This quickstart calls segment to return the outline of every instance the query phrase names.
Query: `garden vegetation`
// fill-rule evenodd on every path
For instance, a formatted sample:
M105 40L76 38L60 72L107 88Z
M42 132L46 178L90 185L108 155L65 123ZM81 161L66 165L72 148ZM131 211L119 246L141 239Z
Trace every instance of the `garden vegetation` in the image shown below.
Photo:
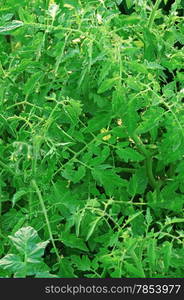
M184 106L184 0L171 1L131 0L118 1L108 0L1 0L0 17L0 277L56 277L61 278L86 277L90 278L165 277L183 277L184 239L183 223L184 219Z

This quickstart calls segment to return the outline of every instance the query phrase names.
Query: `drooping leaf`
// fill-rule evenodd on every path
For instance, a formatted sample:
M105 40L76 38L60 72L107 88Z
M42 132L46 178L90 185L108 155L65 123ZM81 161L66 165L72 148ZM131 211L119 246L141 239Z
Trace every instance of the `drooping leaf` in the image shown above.
M36 230L28 225L28 227L24 227L18 230L13 236L9 236L9 237L20 254L25 255L26 255L27 259L28 262L35 263L33 262L37 263L44 253L45 248L49 241L41 242Z
M13 197L12 200L12 207L14 207L14 205L15 205L17 201L19 201L22 197L23 196L28 193L26 192L28 191L23 190L19 190L21 191L16 192Z
M5 25L0 27L0 34L5 33L11 32L11 31L23 26L24 24L22 21L14 20L12 22L8 23Z
M15 254L8 254L1 259L0 260L0 267L1 267L6 270L6 269L15 273L20 271L24 270L25 266L25 262L23 262L19 256Z

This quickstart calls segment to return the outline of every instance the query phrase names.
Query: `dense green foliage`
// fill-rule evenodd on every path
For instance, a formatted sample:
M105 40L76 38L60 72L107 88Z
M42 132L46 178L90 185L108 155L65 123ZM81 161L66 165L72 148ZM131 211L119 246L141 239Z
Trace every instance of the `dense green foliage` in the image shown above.
M184 272L183 260L184 256L183 208L184 200L184 111L183 107L184 95L184 35L183 0L176 0L167 14L159 6L162 1L126 1L127 8L133 7L130 14L120 14L118 7L121 1L97 0L44 0L2 0L0 11L0 194L0 277L182 277Z

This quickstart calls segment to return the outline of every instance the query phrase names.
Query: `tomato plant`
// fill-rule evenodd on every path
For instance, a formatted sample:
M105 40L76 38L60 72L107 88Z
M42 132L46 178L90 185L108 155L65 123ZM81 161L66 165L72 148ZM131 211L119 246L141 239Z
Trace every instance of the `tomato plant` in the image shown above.
M7 0L2 2L0 13L0 151L0 237L0 277L99 277L183 277L183 247L184 161L184 116L183 112L184 90L183 67L184 59L183 0L176 0L169 6L168 1L115 1L101 0L87 1L81 0L29 1ZM119 8L123 6L124 11L120 13Z

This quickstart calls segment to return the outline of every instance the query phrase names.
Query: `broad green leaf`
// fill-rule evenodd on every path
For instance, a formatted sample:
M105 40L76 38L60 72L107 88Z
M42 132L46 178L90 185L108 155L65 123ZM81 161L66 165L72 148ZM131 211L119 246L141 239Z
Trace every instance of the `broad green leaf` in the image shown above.
M129 182L129 184L128 191L131 196L135 196L137 194L143 194L146 188L148 181L148 179L144 167L142 170L142 168L136 171L136 172L131 178Z
M112 66L110 62L106 62L102 67L98 80L98 84L101 85L102 82L109 73L112 67Z
M101 165L109 156L110 155L110 151L109 147L105 146L102 150L101 152L100 150L98 155L97 153L97 157L92 157L90 158L92 159L88 160L88 164L89 164L94 167L95 166Z
M27 262L35 263L39 262L40 259L44 253L45 248L48 243L48 241L44 242L40 242L40 239L35 229L29 226L28 227L24 227L18 230L13 236L9 236L9 237L20 254L25 255L26 255L27 259Z
M71 165L67 165L62 173L62 176L67 179L73 182L74 183L80 182L83 177L84 177L86 172L86 168L83 166L79 166L77 170L74 170L73 166Z
M136 236L143 236L145 232L146 227L144 222L145 220L143 215L141 214L139 215L134 219L131 221L132 231L135 237Z
M39 71L40 72L37 72L31 75L30 77L25 84L23 88L24 93L27 95L28 95L32 92L34 91L36 85L39 81L42 76L43 76L43 72Z
M71 257L72 263L74 263L76 266L78 270L85 271L90 271L91 269L91 262L87 255L82 255L82 257L76 255L72 255Z
M124 111L123 120L126 127L129 135L131 136L134 132L136 129L138 118L136 103L134 100L132 100L127 103L128 104L124 107Z
M77 277L74 272L74 266L73 268L72 263L68 258L64 257L64 259L63 257L60 263L59 278L73 278Z
M67 116L74 125L76 125L78 122L80 114L81 116L82 110L82 106L81 102L77 100L70 99L66 101L67 102L63 104L64 113L65 112Z
M115 190L119 187L127 186L127 181L123 179L118 175L116 174L114 170L108 170L106 169L104 170L96 167L96 168L93 169L92 174L94 178L99 184L105 188L106 192L108 195L112 195L114 191Z
M75 236L75 235L68 232L63 232L61 235L61 242L67 246L67 247L79 249L83 251L88 251L88 249L84 241L80 238Z
M113 87L114 87L118 79L119 81L119 78L110 78L112 79L107 79L102 82L97 92L100 94L106 92L107 90L111 90L112 88Z
M0 267L1 267L6 270L6 269L15 273L19 271L22 271L25 267L25 262L23 262L19 256L15 254L9 254L5 256L1 259L0 260Z
M126 260L124 263L124 266L127 272L128 276L136 278L140 278L144 277L141 271L137 269L137 266L132 265L134 264L128 263Z
M0 26L0 34L5 32L7 33L18 28L23 26L25 24L22 22L17 20L13 20L12 22L7 24L3 26Z
M126 104L127 99L126 98L126 94L124 89L121 85L121 87L118 87L114 92L113 90L112 97L112 108L113 114L114 112L117 116L122 118L123 114L124 116Z
M15 15L13 13L10 13L6 14L2 16L1 15L1 20L4 22L10 21L13 17Z
M133 72L137 72L145 74L149 73L148 72L148 71L145 65L134 61L130 61L132 62L128 62L128 68Z
M40 238L39 238L36 230L29 226L27 227L23 227L17 231L14 235L9 237L18 251L18 254L9 254L3 257L0 261L0 266L5 269L7 269L14 274L14 277L25 277L28 275L33 275L40 271L40 267L43 270L49 268L42 262L42 257L44 253L45 248L49 241L44 242L40 242Z
M150 32L148 28L145 27L144 30L144 56L147 61L155 61L157 57L158 53L158 44L156 35L152 32Z
M88 125L86 131L91 131L93 132L99 130L100 132L100 129L105 128L109 123L112 118L112 113L102 112L100 112L100 113L96 115L88 121Z
M126 2L127 8L129 9L133 4L134 0L125 0Z
M137 162L144 160L144 155L143 157L140 153L133 149L129 147L128 147L124 149L118 148L118 150L116 150L117 155L124 161L126 162L131 161L136 161L134 162L138 161Z
M142 118L143 120L136 130L138 134L141 134L147 132L152 129L159 126L159 122L160 124L163 120L164 114L164 109L160 107L152 107L146 111Z

